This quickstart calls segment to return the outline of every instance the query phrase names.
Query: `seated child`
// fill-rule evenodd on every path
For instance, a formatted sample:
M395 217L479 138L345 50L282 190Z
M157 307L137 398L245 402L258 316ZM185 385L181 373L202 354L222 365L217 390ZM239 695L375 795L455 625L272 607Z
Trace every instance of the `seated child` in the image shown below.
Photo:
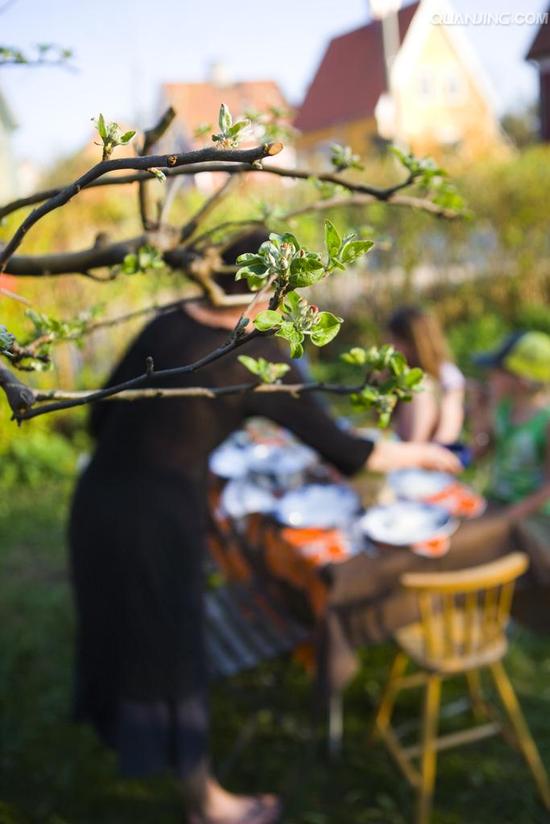
M496 351L478 356L475 360L477 365L488 369L488 392L473 421L478 453L492 446L494 450L487 496L494 503L504 505L508 519L515 521L523 519L534 513L543 513L550 516L550 336L542 332L524 331L515 333L505 340Z

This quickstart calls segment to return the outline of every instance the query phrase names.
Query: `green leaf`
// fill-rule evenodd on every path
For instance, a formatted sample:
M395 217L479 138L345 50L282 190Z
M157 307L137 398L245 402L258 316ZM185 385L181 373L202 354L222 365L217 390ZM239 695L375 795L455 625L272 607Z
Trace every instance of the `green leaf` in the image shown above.
M325 346L336 337L344 320L327 311L323 311L318 314L311 336L311 340L313 344L319 347Z
M274 383L281 379L285 373L289 371L290 367L287 363L274 363L262 358L256 359L245 355L238 357L238 360L252 373L258 376L265 383Z
M166 176L164 172L160 169L155 167L153 167L147 170L161 182L163 182L166 180Z
M16 339L14 335L8 331L4 325L0 325L0 351L5 352L11 349L12 346Z
M394 352L391 356L389 364L391 370L393 374L397 376L404 375L407 369L407 362L405 356L400 352Z
M260 266L267 271L267 266L266 266L264 257L262 255L254 253L245 253L237 256L237 263L242 264L248 267L256 266L256 265Z
M306 305L306 301L295 291L291 291L286 296L283 303L284 310L290 315L296 318L300 317L302 309Z
M424 377L423 369L416 367L409 369L407 373L403 377L403 381L405 385L409 388L413 388L418 386L422 381Z
M301 247L296 237L291 233L287 232L279 236L281 245L284 244L288 244L294 247L295 251L300 251ZM270 240L272 237L270 234Z
M289 283L295 288L304 288L312 285L318 282L325 277L325 271L321 263L321 268L315 265L314 268L308 268L308 264L294 272L293 271L295 260L291 267L291 273L289 279Z
M258 375L260 374L260 365L258 361L254 358L249 356L243 355L238 356L238 361L253 374Z
M248 284L248 288L253 292L256 292L265 285L265 275L257 275L248 269L240 269L235 276L235 280L241 280L244 278Z
M220 131L224 133L228 132L232 125L232 117L230 112L227 106L223 102L220 107L218 120Z
M278 331L276 332L276 336L284 339L288 341L290 345L290 351L291 357L296 358L302 357L304 351L303 346L304 334L292 323L287 321L282 323Z
M119 142L124 145L128 143L133 139L136 134L136 130L130 130L121 135L120 139L119 137Z
M334 225L329 220L325 220L325 244L329 258L336 257L339 251L341 243L341 239Z
M283 322L283 317L279 312L272 310L264 310L257 315L254 321L255 328L261 331L267 331L271 329L278 328Z
M121 266L121 270L126 274L135 274L138 270L138 258L137 254L131 253L126 255Z
M367 358L367 354L364 348L360 347L354 347L348 352L341 354L341 359L345 362L354 365L361 366L365 365Z
M268 363L269 370L268 374L270 375L270 382L275 382L279 380L290 370L290 366L286 363L272 362Z
M228 136L233 138L237 137L240 133L242 131L249 127L250 123L248 120L242 120L237 122L228 128L227 131Z
M344 264L348 264L352 263L360 257L370 251L374 244L371 240L350 240L343 246L340 258Z
M99 134L103 141L106 141L108 136L104 117L102 113L100 113L96 123L97 129Z

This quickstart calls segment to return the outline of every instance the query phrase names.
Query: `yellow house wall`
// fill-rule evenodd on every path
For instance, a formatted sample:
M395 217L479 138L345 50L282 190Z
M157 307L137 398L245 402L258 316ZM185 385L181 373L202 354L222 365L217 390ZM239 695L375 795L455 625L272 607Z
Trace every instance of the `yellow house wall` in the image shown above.
M503 147L504 141L494 114L485 97L481 94L468 66L464 65L454 48L443 26L430 26L419 57L414 67L396 91L397 127L402 140L417 154L431 154L440 152L441 148L454 142L451 138L455 137L459 154L471 158L478 157ZM422 94L422 81L429 83L429 94ZM452 79L459 85L454 95L450 86Z
M404 144L417 155L430 155L439 158L454 155L458 159L467 160L508 151L508 147L500 130L495 116L485 97L481 94L470 72L454 49L444 27L435 25L430 27L419 57L413 69L396 91L398 141ZM376 124L373 117L342 123L300 135L297 142L298 153L313 162L323 155L323 148L333 141L351 146L355 153L366 155L372 150L373 138L376 134ZM455 77L459 85L458 93L454 97L449 89L450 77ZM421 89L423 78L428 78L431 89L430 95L423 95ZM447 141L450 136L456 136L456 143Z
M364 118L359 120L336 124L323 129L301 134L297 141L298 154L314 159L317 154L320 156L326 153L326 147L332 143L338 143L351 146L355 152L361 155L367 154L372 148L372 139L376 132L376 124L374 118Z

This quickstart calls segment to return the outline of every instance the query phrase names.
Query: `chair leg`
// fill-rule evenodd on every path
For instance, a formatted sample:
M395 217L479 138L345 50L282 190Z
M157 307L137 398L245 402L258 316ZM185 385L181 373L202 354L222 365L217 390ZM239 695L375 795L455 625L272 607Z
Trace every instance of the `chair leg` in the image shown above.
M514 689L501 662L495 662L490 668L500 698L508 716L520 749L531 771L546 808L550 810L550 786L547 774L518 702Z
M369 737L369 743L373 742L379 734L383 734L386 730L390 722L398 690L396 682L405 672L408 662L408 658L402 651L398 651L395 656L391 666L390 671L373 723Z
M466 672L466 676L470 698L471 705L475 718L479 721L486 718L486 714L481 682L481 674L479 670L471 670Z
M436 770L436 760L437 754L436 747L441 691L441 678L437 675L430 675L427 682L426 688L422 723L421 744L421 783L418 795L416 824L429 824L433 798Z
M328 752L331 759L340 756L342 750L343 734L343 700L341 692L335 692L329 697L328 716Z

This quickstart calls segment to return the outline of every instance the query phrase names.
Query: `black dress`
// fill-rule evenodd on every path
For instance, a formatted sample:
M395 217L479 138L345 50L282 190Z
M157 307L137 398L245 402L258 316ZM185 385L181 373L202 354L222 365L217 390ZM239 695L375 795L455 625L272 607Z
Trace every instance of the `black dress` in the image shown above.
M205 763L207 744L206 672L202 614L202 562L205 538L207 461L209 453L249 416L262 415L289 429L347 475L363 467L373 445L341 431L314 398L252 393L223 399L192 398L102 402L93 407L90 427L97 444L93 458L77 484L70 519L71 564L77 615L77 647L75 693L76 717L92 724L104 741L117 749L122 774L144 775L171 767L183 778ZM224 343L229 332L200 325L180 309L155 318L138 336L108 381L110 385L143 373L146 356L152 356L157 371L192 362ZM158 383L163 386L219 386L247 381L247 373L231 354L199 372ZM277 361L288 360L274 339L260 338L241 348L240 352ZM289 379L302 380L294 364Z

